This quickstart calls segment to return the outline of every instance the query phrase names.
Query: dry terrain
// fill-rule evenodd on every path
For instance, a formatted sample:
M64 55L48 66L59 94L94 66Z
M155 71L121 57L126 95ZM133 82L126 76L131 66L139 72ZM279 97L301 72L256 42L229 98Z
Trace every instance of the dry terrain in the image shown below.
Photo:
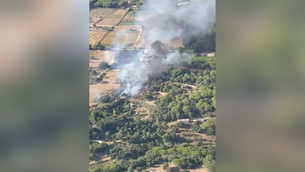
M105 71L106 75L103 80L103 82L108 82L106 83L101 83L90 85L89 86L89 106L93 105L92 99L98 96L102 93L105 93L109 91L118 89L120 86L120 84L116 84L112 83L115 82L118 78L118 70L111 70L106 72Z
M117 25L125 15L127 12L127 10L126 9L122 9L104 8L98 8L90 11L90 25L93 26L93 24L96 24L96 26L101 27L109 27Z
M116 44L125 44L126 47L130 47L134 44L136 43L140 34L141 28L140 26L116 26L114 30L114 31L108 33L102 41L101 43L107 46L107 45Z
M92 56L96 58L97 59L91 60L90 58L90 61L89 66L94 68L98 67L100 63L104 61L110 64L114 62L114 53L116 52L112 51L104 51L96 50L92 50L89 52L89 56Z
M112 83L115 82L118 78L118 70L110 70L105 72L107 74L106 75L103 80L106 83L102 83L94 84L89 86L89 93L90 91L89 98L89 106L90 106L95 103L93 103L91 102L93 98L101 94L101 93L105 93L111 90L114 90L119 88L120 86L120 84L116 84ZM109 63L110 64L113 62L114 58L114 51L102 51L96 50L98 51L91 51L89 52L89 56L93 56L97 59L93 60L90 60L89 66L94 68L98 67L101 62L104 61Z
M104 18L102 19L98 22L96 24L97 27L111 27L117 25L120 21L120 19L118 18Z
M89 33L89 44L92 45L92 46L101 41L106 34L108 32L104 31L94 31L90 30Z

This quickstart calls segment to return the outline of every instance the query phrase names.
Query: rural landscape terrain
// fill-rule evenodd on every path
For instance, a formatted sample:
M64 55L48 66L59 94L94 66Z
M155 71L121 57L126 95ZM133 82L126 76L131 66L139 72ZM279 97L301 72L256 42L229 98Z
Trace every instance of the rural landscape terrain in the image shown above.
M216 172L216 65L215 42L216 29L215 20L215 0L177 0L90 0L89 45L89 165L89 172L145 172L149 171L162 172Z

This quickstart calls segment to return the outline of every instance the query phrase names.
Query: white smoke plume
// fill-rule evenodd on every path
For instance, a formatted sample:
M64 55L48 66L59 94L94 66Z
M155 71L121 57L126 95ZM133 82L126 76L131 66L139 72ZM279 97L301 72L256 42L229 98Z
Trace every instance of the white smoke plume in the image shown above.
M162 72L167 72L173 66L177 67L184 62L191 62L193 55L187 54L185 53L181 54L176 50L170 49L162 43L169 43L177 38L181 40L185 32L189 35L196 36L199 34L203 34L208 32L210 27L215 23L215 0L209 0L195 1L186 5L179 6L171 0L147 0L140 10L136 15L137 18L146 19L141 22L141 25L145 33L144 39L140 40L140 45L144 44L149 45L157 41L156 47L146 46L144 52L138 51L130 51L130 53L124 54L118 52L115 58L123 57L120 58L125 58L124 62L118 62L118 66L120 70L119 75L119 79L124 85L124 93L134 96L138 94L145 85L147 83L152 79L160 76ZM128 40L128 34L117 34L117 37L125 36ZM147 56L150 56L148 62L143 62ZM117 44L118 39L114 39L113 44ZM158 51L164 52L159 55Z

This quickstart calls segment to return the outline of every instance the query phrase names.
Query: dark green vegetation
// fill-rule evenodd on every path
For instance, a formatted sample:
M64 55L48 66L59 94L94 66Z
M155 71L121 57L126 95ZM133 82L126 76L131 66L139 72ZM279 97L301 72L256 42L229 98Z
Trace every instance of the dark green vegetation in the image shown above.
M108 8L115 8L128 7L134 5L140 6L143 5L143 0L128 0L130 1L124 0L89 0L90 8L90 9L99 7L100 9L101 7Z
M189 169L194 168L201 164L215 172L215 137L216 129L215 112L216 108L215 104L216 86L215 57L196 57L188 68L174 69L163 75L168 75L169 80L161 78L154 84L152 89L143 96L144 100L136 99L109 97L105 97L100 100L101 104L96 108L90 110L89 114L90 126L89 124L90 144L90 159L98 162L90 167L91 171L107 172L144 171L148 168L156 164L160 164L169 171L174 170L165 163L171 162L181 169ZM192 120L189 124L184 124L175 120L185 118ZM145 109L150 113L140 115L139 108ZM208 119L204 122L194 119L202 119L204 118ZM100 140L104 143L98 143L93 140ZM101 157L108 158L108 160L103 161ZM214 138L209 140L210 137Z
M214 25L211 30L207 33L200 36L193 36L188 34L188 33L192 33L191 31L187 31L183 37L183 43L186 48L190 48L194 50L196 53L211 52L215 52L216 42L216 25ZM192 30L191 28L190 30Z
M104 44L103 46L99 41L97 44L93 45L93 46L89 44L89 50L104 50L105 48Z

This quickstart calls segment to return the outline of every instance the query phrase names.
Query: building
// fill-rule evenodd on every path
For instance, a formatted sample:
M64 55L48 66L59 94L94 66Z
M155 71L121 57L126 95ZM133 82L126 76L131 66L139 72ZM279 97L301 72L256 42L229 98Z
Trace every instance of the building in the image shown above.
M215 57L216 53L215 55L215 52L210 52L212 53L208 53L207 56L208 57Z
M192 120L195 122L195 121L204 122L208 120L209 118L210 117L206 117L204 118L200 118Z
M189 124L190 123L190 119L178 119L177 122L181 122L185 124Z

